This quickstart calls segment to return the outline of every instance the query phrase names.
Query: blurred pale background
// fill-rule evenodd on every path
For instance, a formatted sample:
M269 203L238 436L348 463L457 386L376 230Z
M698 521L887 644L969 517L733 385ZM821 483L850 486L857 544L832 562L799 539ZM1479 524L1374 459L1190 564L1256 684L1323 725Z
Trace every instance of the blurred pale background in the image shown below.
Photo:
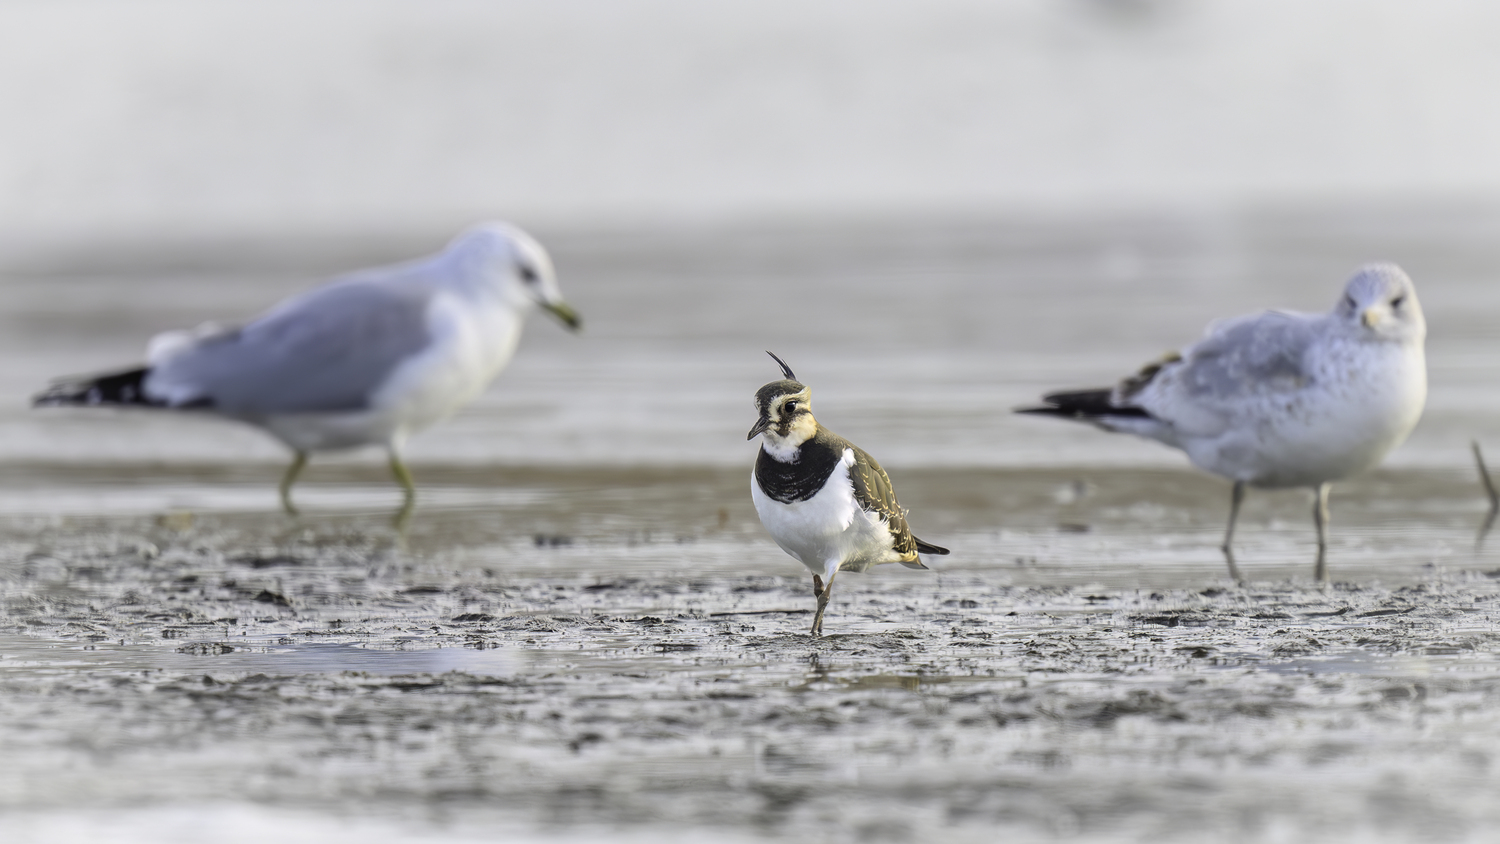
M566 224L824 214L918 214L1411 193L1488 196L1500 188L1500 110L1494 80L1500 77L1500 9L1482 0L1354 0L1235 2L1224 0L1029 0L694 3L672 0L247 2L12 0L0 4L0 222L7 237L358 231L406 227L440 232L490 214Z

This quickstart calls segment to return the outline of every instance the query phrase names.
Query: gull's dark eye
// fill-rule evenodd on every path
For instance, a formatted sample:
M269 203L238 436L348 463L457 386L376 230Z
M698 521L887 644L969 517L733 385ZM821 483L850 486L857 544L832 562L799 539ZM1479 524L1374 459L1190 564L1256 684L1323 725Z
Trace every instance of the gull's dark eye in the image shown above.
M1391 302L1392 308L1399 308L1404 302L1405 298L1404 294L1395 298Z
M535 269L529 265L525 264L520 264L518 270L522 280L529 284L537 283L539 277Z
M1351 310L1355 309L1357 306L1355 301L1352 296L1346 295L1344 300L1344 304Z

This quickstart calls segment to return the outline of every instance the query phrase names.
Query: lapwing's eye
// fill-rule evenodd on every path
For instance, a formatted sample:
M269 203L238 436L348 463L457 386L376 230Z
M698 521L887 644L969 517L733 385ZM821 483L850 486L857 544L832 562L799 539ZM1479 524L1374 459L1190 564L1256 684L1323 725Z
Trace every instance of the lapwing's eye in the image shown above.
M1404 295L1400 295L1395 298L1391 301L1392 308L1399 308L1404 303L1405 297Z
M785 403L784 407L784 411L789 414L796 412L797 402L794 400Z

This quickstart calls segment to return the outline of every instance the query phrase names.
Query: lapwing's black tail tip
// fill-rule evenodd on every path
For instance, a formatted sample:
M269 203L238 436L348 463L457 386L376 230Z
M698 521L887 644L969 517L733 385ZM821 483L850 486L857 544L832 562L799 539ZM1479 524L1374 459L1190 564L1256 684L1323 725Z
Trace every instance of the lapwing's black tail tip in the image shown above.
M913 537L916 549L919 553L936 555L947 555L950 553L949 549L926 542L914 536Z
M143 388L143 381L150 371L148 367L134 369L102 375L60 379L43 392L33 397L33 407L64 406L155 406L161 404L148 398Z

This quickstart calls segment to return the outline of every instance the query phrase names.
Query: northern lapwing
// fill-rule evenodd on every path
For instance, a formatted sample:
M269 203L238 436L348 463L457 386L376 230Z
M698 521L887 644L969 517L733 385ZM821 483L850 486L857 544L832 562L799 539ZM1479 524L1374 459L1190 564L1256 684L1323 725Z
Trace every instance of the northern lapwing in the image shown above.
M763 385L754 396L758 419L746 438L763 437L752 479L752 498L760 519L780 547L811 570L817 605L810 633L819 636L836 575L841 570L864 571L876 564L898 562L909 568L926 569L918 554L947 555L948 549L927 543L912 535L887 473L871 455L820 425L812 413L810 389L799 381L785 362L771 352L785 378Z

